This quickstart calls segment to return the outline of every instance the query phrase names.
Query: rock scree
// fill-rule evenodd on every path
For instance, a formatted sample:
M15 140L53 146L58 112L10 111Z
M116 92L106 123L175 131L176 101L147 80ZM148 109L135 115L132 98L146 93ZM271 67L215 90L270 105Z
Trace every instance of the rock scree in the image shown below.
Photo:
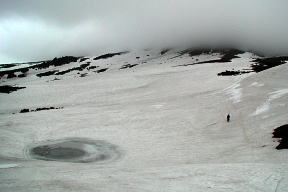
M30 145L25 148L25 157L39 160L52 161L67 162L76 163L90 163L92 162L97 163L101 163L110 162L118 159L121 155L120 151L117 146L114 145L102 140L93 140L82 138L68 138L64 139L50 141L45 141L41 143L38 143Z

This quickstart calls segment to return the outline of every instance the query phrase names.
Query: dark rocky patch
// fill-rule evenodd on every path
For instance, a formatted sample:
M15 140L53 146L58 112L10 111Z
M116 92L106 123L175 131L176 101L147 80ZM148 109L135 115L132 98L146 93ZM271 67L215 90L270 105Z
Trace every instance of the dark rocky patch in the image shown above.
M0 86L0 93L7 93L8 94L12 92L17 91L20 89L23 89L27 87L18 87L7 85L2 85L4 86Z
M55 71L50 71L38 74L36 74L36 76L40 77L53 75L57 72L59 71L57 70L53 70Z
M70 72L74 70L73 68L71 69L70 69L62 71L55 73L55 75L63 75Z
M23 109L19 112L22 113L27 113L31 111L28 109Z
M188 53L191 57L203 54L209 54L218 53L222 55L223 56L219 59L207 61L199 62L191 64L179 65L182 66L186 66L196 64L213 63L220 63L231 62L231 60L235 58L240 58L236 55L245 53L245 52L240 50L234 49L196 49L194 50L190 50L192 51L187 50L183 52L181 52L181 54L186 53Z
M7 79L13 78L17 77L14 72L9 72L11 73L8 73Z
M239 58L235 55L241 54L246 52L237 49L229 48L213 48L215 49L207 48L198 48L196 49L188 49L181 52L179 53L184 54L189 54L191 57L196 56L203 54L210 54L217 53L223 55L221 59L227 62L229 62L234 58Z
M38 108L31 110L30 109L26 109L26 108L21 110L20 113L21 113L36 112L46 110L59 109L63 109L63 107L41 107L43 108Z
M190 64L178 65L181 66L185 66L197 64L209 63L232 62L230 61L234 58L238 58L239 57L235 55L241 54L246 52L237 49L231 48L191 48L183 51L180 51L178 55L171 58L169 59L172 59L183 56L185 54L190 54L188 55L192 57L197 56L203 54L210 54L217 53L222 55L223 56L219 59L201 62Z
M51 66L60 66L71 63L72 62L78 62L76 61L80 58L79 57L69 56L64 56L66 57L54 58L54 59L49 61L45 61L40 64L29 67L29 68L34 69L43 69L47 68Z
M218 72L218 76L228 76L237 75L241 75L245 73L256 72L256 73L275 67L284 64L288 61L288 57L287 56L285 57L279 57L263 58L259 58L253 61L257 63L251 65L251 70L247 70L231 71L227 71L219 73Z
M29 68L22 68L18 70L23 73L27 73L29 70Z
M204 48L197 48L195 49L191 48L193 49L188 49L180 52L181 55L188 54L190 55L188 56L194 57L192 56L197 56L203 54L210 54L212 53L212 49Z
M90 65L91 64L82 64L78 67L76 67L66 70L55 73L55 75L63 75L70 72L75 71L82 71Z
M171 50L169 49L165 49L161 51L160 54L163 55L169 51Z
M284 64L287 62L288 62L288 56L285 56L281 57L277 57L263 58L259 58L253 61L257 63L251 65L253 71L255 71L257 73L268 69L271 68Z
M11 68L17 66L16 64L2 64L4 65L0 65L0 69L3 68L4 69Z
M71 62L76 62L78 59L78 57L68 56L64 56L66 57L56 58L52 59L54 60L46 61L41 61L40 65L39 62L35 62L23 63L20 64L35 64L35 65L23 68L11 70L4 71L0 71L0 77L1 79L4 75L8 75L7 78L11 78L18 77L14 74L17 72L20 72L25 73L29 71L29 69L34 69L36 70L43 69L47 68L51 66L59 66L67 64Z
M136 59L140 59L140 57L136 57Z
M279 143L279 145L275 148L278 150L284 149L288 149L288 124L284 125L283 125L275 129L274 130L273 134L273 138L280 138Z
M132 68L138 65L139 64L125 64L127 65L123 65L120 69L123 69Z
M222 53L223 55L219 62L231 62L231 60L237 58L241 58L236 55L241 54L245 53L245 52L240 50L234 49L226 49L228 50L224 50L220 51L221 55Z
M220 76L234 76L241 75L246 73L250 73L252 71L240 71L242 70L232 71L226 70L226 71L218 73L217 75Z
M45 110L58 109L63 109L63 107L44 107L42 108L37 108L34 110L30 110L33 112Z
M98 68L100 66L91 66L86 69L89 70L90 70Z
M211 63L218 63L231 62L231 60L239 57L236 55L241 54L245 52L237 49L205 49L200 48L202 49L190 49L180 52L180 55L179 55L175 57L178 57L184 54L189 54L191 57L203 54L209 54L218 53L222 55L223 56L219 59L201 62L200 62L189 64L177 65L180 66L186 66L198 64ZM254 60L255 64L252 64L250 70L226 71L219 73L218 72L218 76L228 76L241 75L246 73L255 72L257 73L268 69L274 67L284 64L288 61L288 56L284 56L280 57L260 58Z
M91 64L85 63L87 64L81 64L79 67L73 68L80 71L82 71L90 65Z
M93 59L93 60L97 60L110 58L115 56L120 55L127 53L128 52L119 52L117 53L110 53L99 56Z
M87 73L80 74L80 77L85 77L89 74L88 73Z
M104 69L100 69L96 71L93 72L100 73L104 72L108 70L108 68L102 68Z
M50 81L56 81L61 79L55 77L53 80Z
M81 62L88 60L90 58L82 58L78 61Z
M19 72L21 70L10 70L6 71L0 71L0 78L1 78L6 75L7 75L7 79L9 76L9 78L13 78L13 76L17 76L15 74L15 72Z
M18 77L21 78L26 77L28 75L25 73L21 73L23 74L19 74Z

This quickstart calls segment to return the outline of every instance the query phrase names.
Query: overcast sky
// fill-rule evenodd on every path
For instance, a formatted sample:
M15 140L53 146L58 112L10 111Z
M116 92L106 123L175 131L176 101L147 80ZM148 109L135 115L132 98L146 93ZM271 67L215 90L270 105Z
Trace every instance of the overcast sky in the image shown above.
M0 63L42 60L65 55L97 55L105 52L132 49L171 47L189 45L194 46L205 45L209 46L228 45L259 51L268 54L288 55L288 0L0 0Z

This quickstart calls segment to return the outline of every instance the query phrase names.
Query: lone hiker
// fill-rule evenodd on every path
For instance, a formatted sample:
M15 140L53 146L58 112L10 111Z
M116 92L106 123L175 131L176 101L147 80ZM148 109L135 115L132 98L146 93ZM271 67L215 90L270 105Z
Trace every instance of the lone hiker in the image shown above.
M230 122L230 114L228 114L227 117L227 122Z

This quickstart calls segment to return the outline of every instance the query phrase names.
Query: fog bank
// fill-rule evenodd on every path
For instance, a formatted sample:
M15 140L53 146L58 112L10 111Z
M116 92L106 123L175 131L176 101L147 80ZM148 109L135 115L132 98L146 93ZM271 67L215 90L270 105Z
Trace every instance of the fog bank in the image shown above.
M136 0L107 0L103 1L97 0L51 0L47 1L31 0L0 0L0 63L28 61L48 59L58 56L67 55L95 55L112 51L148 48L153 48L190 46L195 47L204 45L211 46L221 46L226 45L247 50L252 50L269 55L288 55L288 24L287 26L288 12L284 9L288 8L288 2L284 0L243 0L239 1L233 0L148 0L144 1Z

